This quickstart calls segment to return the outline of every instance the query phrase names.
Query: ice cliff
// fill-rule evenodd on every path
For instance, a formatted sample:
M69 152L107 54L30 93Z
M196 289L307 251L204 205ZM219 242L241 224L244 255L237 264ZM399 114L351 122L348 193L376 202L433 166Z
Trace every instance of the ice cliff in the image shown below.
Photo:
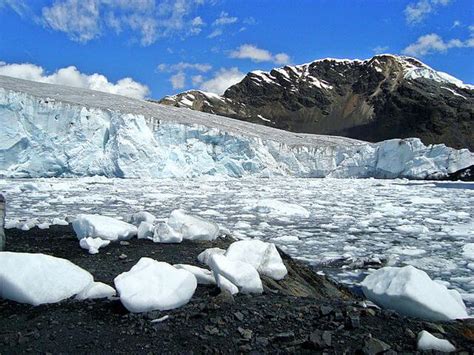
M425 146L417 139L394 139L374 144L340 137L293 133L218 116L184 109L164 106L124 97L94 91L33 82L0 76L0 177L37 177L102 175L112 177L172 177L185 178L206 175L220 175L236 177L251 175L259 176L286 175L301 177L368 177L389 178L402 177L418 179L441 177L474 164L474 154L467 150L455 150L442 145Z

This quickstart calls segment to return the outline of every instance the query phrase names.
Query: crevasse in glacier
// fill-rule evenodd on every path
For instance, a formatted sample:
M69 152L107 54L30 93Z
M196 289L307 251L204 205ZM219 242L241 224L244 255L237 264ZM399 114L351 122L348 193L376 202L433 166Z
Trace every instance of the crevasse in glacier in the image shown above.
M425 146L417 139L395 139L373 144L345 138L293 133L194 111L163 106L138 100L87 90L36 83L0 76L0 175L12 177L80 176L97 175L132 178L141 177L192 177L206 175L225 175L235 177L285 175L301 177L369 177L392 178L396 177L419 178L440 177L474 164L474 155L467 150L456 150L441 145Z

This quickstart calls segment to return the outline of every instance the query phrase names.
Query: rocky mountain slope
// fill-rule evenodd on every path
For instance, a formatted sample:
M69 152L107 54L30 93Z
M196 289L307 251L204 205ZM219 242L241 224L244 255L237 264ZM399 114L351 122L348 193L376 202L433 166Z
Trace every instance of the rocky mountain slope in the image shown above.
M418 137L425 144L443 143L451 147L474 149L474 86L464 84L459 80L445 73L436 71L414 58L386 55L379 55L367 60L352 60L324 59L305 64L274 69L269 72L257 71L250 72L241 82L232 86L221 96L200 91L190 91L163 98L159 103L221 115L295 132L337 135L374 142L394 138Z

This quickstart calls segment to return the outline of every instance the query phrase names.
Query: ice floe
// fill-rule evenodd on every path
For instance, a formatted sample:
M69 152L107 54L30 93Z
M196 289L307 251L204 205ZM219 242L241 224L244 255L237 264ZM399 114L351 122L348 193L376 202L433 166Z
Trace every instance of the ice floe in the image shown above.
M207 265L211 256L215 254L217 254L222 255L226 253L226 251L225 249L217 248L209 248L201 252L197 257L198 261L199 261L202 263Z
M167 263L163 262L159 262L150 258L143 257L130 270L119 275L114 279L114 283L123 304L130 312L137 313L155 310L167 310L177 308L189 302L195 291L197 286L197 281L195 276L189 271L182 269L178 269Z
M81 239L80 239L79 243L81 248L88 250L89 254L95 254L99 253L99 249L106 246L110 244L110 240L106 240L99 238L86 237Z
M245 262L230 259L224 255L214 254L209 258L209 267L213 270L215 278L218 279L219 275L223 277L238 288L239 292L246 293L255 293L259 294L263 292L263 286L258 271L251 265Z
M400 267L385 267L378 270L367 276L361 284L363 292L367 298L382 307L394 310L404 315L431 320L448 320L468 317L467 311L460 294L457 291L448 289L442 284L432 281L428 275L423 271L411 266Z
M0 252L0 298L7 299L22 303L27 303L33 305L38 305L48 303L55 303L73 296L79 294L93 283L93 277L90 273L69 261L51 256L42 254L19 253L9 252Z
M76 295L76 299L80 300L91 299L106 298L110 298L116 295L116 292L114 288L108 285L101 282L93 282L87 287L78 294Z
M227 250L225 256L231 260L240 261L250 264L261 274L276 280L281 280L286 276L287 270L274 244L265 242L258 240L243 240L232 243Z
M207 285L215 285L216 283L215 277L214 277L213 273L209 270L192 265L184 264L175 264L174 267L178 269L182 269L186 270L190 272L196 277L197 281L198 284Z
M427 331L423 330L418 334L417 339L417 349L421 351L431 351L429 350L444 352L452 352L456 350L453 344L451 344L448 340L442 339L437 338Z
M98 215L86 214L81 214L76 216L76 217L72 224L78 238L78 240L86 237L99 238L112 241L130 239L137 235L137 227L122 221L110 217Z

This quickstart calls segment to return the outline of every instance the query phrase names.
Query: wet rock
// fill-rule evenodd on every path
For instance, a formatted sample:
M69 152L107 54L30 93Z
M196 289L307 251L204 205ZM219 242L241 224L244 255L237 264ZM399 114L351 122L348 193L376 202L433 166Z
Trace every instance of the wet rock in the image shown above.
M242 337L243 338L247 340L249 340L251 339L253 334L252 330L248 329L245 329L241 327L238 327L238 331Z
M256 345L263 347L267 347L269 344L269 342L268 338L264 337L257 337L256 340Z
M391 346L380 340L376 338L368 338L365 342L363 347L362 350L363 354L368 355L374 355L383 353L391 348Z
M333 312L333 307L325 305L322 305L320 308L321 314L324 316L326 316Z
M308 344L311 348L318 349L324 349L332 346L332 332L330 331L315 330L310 334Z
M234 313L235 318L239 320L239 321L243 321L244 319L244 315L240 312L239 311Z
M233 304L235 301L233 296L230 292L226 290L223 290L213 299L215 304L221 305L226 304Z
M290 331L288 332L284 332L274 335L272 340L278 342L285 342L293 340L295 337L295 336L294 332Z

